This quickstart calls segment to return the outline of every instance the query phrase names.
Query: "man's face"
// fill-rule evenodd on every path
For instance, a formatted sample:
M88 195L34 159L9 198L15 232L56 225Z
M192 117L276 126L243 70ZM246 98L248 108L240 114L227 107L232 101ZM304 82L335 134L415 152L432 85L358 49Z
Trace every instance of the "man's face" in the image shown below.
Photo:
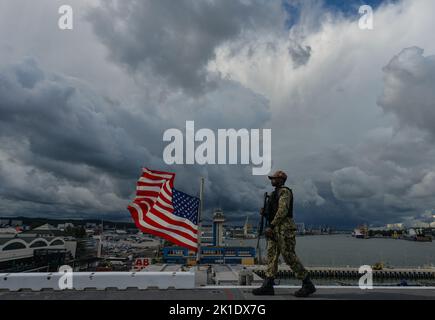
M271 180L271 185L274 187L281 186L282 184L282 179L278 178L273 178L269 179Z

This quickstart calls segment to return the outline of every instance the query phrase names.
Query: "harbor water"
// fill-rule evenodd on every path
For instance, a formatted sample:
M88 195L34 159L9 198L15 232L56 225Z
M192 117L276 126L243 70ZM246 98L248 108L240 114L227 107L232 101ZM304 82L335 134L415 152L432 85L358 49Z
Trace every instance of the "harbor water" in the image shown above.
M355 238L350 235L318 235L314 236L298 236L297 239L296 251L304 265L312 267L320 267L324 266L335 267L358 267L364 265L373 265L381 261L386 267L410 267L414 268L423 267L435 267L435 242L417 242L398 239L382 238L359 239ZM226 245L231 246L249 246L256 247L257 239L226 239ZM266 245L264 239L260 242L262 250L262 255L265 256L265 249Z

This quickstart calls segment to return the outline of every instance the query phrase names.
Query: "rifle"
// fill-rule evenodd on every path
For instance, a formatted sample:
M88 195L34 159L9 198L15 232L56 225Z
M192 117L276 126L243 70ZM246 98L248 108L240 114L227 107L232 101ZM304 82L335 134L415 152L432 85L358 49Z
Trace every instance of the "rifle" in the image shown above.
M260 243L260 239L263 233L264 226L265 224L265 219L266 221L266 226L268 225L269 207L269 199L270 197L266 191L264 195L263 208L264 212L262 213L258 228L257 237L257 244L256 248L258 255L258 260L260 264L261 264L260 258L261 260Z

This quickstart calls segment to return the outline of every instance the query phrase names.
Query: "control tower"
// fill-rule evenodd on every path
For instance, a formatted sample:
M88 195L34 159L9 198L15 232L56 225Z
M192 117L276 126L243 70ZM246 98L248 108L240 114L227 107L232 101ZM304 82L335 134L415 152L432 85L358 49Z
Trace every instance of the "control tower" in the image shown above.
M219 209L214 212L213 219L213 245L216 246L223 246L224 244L224 228L223 224L225 220L225 218L222 210L220 209Z

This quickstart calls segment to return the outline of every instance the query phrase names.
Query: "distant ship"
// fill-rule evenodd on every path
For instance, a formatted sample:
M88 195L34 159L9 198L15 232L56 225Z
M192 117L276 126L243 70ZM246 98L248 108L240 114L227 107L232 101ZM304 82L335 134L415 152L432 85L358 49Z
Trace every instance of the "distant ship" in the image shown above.
M403 239L408 240L422 242L432 242L432 237L430 234L426 233L424 229L422 228L411 228L403 235Z
M359 226L352 232L352 236L356 238L362 239L366 239L369 238L368 234L368 230L366 226Z

